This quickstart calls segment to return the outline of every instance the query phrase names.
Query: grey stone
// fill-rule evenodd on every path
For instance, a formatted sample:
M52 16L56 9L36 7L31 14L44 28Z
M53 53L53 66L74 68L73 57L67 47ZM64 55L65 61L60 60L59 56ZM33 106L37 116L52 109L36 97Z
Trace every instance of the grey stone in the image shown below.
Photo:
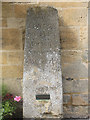
M73 94L72 97L72 105L88 105L88 94Z
M27 15L26 28L25 51L24 49L24 66L23 85L23 109L24 117L27 118L61 118L62 116L62 77L61 73L60 56L60 41L59 30L58 13L56 9L49 7L36 7L32 8L32 6L28 11ZM39 94L50 94L50 100L36 100L36 95Z
M86 51L83 51L82 55L82 59L84 62L88 62L90 59L88 55L88 50L84 50Z
M63 99L63 103L66 104L70 104L71 102L71 95L64 94Z
M66 80L63 76L63 82L62 80L63 84L63 93L88 93L89 89L89 84L88 80Z
M69 80L71 81L65 79L64 76L62 80L63 86L63 93L71 93L73 89L73 81Z
M73 64L69 64L63 68L62 69L62 73L65 78L66 78L69 77L67 78L80 79L87 79L88 77L88 70L86 66L81 62L76 62Z
M88 80L74 80L73 83L73 87L71 88L73 88L72 92L75 93L88 93Z
M82 120L82 118L89 118L88 117L88 106L64 106L64 110L63 108L64 112L64 113L63 117L65 118L69 118L67 119L74 118L72 119L76 118L79 119L77 118L81 118L81 119Z

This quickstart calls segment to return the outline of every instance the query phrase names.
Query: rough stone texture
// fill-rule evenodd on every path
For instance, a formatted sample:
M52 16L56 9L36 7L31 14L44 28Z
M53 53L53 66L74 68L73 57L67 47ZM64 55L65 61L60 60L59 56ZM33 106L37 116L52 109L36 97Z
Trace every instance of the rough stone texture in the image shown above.
M11 3L8 4L8 2L4 3L6 2L2 2L2 17L5 18L10 17L14 17L14 13L13 4Z
M73 83L72 89L73 87L72 92L75 93L88 93L88 80L74 80Z
M74 94L72 98L73 101L72 102L73 105L88 105L88 94L84 94L78 95L79 94Z
M13 29L3 29L2 32L2 49L5 50L17 50L21 49L21 35L19 30L17 29L11 28Z
M81 62L74 62L74 64L70 63L71 64L63 64L62 68L63 74L63 75L65 78L70 77L68 78L78 79L76 80L81 79L87 79L88 77L88 70L86 66L84 66L86 65Z
M47 118L51 117L50 118L62 117L62 78L61 74L60 55L60 44L59 27L57 10L53 8L49 7L35 7L29 9L28 12L26 27L26 39L25 43L24 68L23 87L23 93L24 105L23 103L24 109L24 117L27 118ZM37 94L50 94L50 100L40 100L40 101L35 98Z
M89 118L88 117L88 106L67 106L67 105L63 107L63 112L64 110L63 114L64 118L69 118L69 119L72 118L81 118L81 119L82 120L82 118ZM71 116L72 117L70 117L70 116Z
M63 104L71 104L71 95L65 94L63 96Z
M21 65L11 65L13 66L9 65L4 65L6 66L2 66L2 77L5 78L13 78L11 79L18 78L22 78L23 70L23 66Z
M18 78L14 79L16 78L11 79L13 78L10 79L9 77L9 79L5 80L7 79L3 79L3 84L5 84L6 85L9 92L13 91L13 94L16 94L18 97L19 95L23 96L22 93L22 79ZM9 83L9 84L8 85L8 83ZM12 87L11 88L11 86L12 86Z
M61 56L62 56L61 59L62 64L67 63L71 63L80 62L82 59L82 57L83 55L83 60L86 61L87 58L85 57L87 57L86 50L83 54L82 56L82 53L81 51L65 51L67 50L63 51L62 49Z
M17 4L14 6L15 10L15 17L18 18L25 18L27 13L26 5L25 4L23 5L24 4L20 5ZM18 13L18 11L19 11L19 12Z
M77 9L69 8L70 9L65 9L61 10L63 9L59 10L59 14L62 15L61 17L62 21L61 19L60 24L62 26L83 26L87 25L87 19L86 18L88 14L88 9L86 8L83 9L82 7L82 9L78 8Z
M73 50L80 49L80 46L79 41L80 43L79 36L79 28L75 27L74 28L72 27L73 28L67 27L63 27L65 26L61 27L60 28L61 43L61 48L64 49ZM61 20L60 19L60 21L61 21Z
M7 60L8 64L17 64L18 62L18 65L23 64L23 61L22 61L24 57L23 52L9 52L8 55L8 59Z
M2 19L2 27L7 27L7 20L6 19Z
M0 52L0 64L6 64L7 62L7 52Z
M80 7L87 7L88 5L88 3L86 2L74 2L76 1L71 2L73 1L69 2L70 1L66 2L62 1L64 2L41 2L38 4L43 5L48 5L56 7L64 8L77 7L75 8Z

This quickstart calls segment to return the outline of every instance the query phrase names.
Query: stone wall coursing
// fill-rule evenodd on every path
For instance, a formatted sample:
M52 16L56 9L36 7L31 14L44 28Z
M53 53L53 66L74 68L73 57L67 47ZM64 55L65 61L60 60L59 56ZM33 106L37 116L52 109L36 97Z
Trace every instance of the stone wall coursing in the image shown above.
M60 38L61 46L61 62L62 66L63 84L63 105L64 117L87 117L88 115L88 19L87 21L88 15L88 3L86 2L41 2L37 5L48 5L57 8L59 17L60 30L60 34L61 40ZM18 3L2 2L2 54L2 60L0 60L0 65L2 68L2 77L3 83L7 85L8 86L10 91L11 91L17 95L22 95L22 89L23 69L23 62L24 50L25 32L26 16L27 12L26 12L29 7L36 4L28 3ZM1 54L1 49L0 51L0 56Z

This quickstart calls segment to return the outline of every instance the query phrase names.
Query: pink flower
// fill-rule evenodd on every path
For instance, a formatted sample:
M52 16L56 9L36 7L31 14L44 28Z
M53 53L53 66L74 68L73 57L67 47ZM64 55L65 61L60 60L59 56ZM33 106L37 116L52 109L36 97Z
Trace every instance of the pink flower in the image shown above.
M21 96L17 96L14 98L14 102L15 101L19 102L21 100Z

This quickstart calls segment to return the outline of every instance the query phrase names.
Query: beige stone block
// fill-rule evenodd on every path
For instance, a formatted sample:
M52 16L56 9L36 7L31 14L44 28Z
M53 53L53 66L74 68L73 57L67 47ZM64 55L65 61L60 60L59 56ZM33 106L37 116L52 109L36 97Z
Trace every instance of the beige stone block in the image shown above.
M2 64L2 52L0 52L0 64Z
M81 79L85 79L83 80L88 79L88 69L84 63L82 62L73 62L75 63L71 63L65 64L66 63L62 64L62 71L63 77L67 78L68 79L69 78L74 80L74 79L78 80Z
M39 5L48 5L54 7L68 8L73 7L87 7L88 5L88 3L86 2L40 2Z
M7 64L7 53L6 52L2 52L2 64Z
M22 30L23 26L25 29L25 24L26 22L24 18L7 18L7 26L10 28L21 28Z
M10 28L18 28L18 22L16 18L7 18L7 26Z
M7 78L3 80L3 83L7 88L10 93L12 93L17 96L22 96L22 80L20 79L15 79L11 78L13 79L7 79Z
M73 111L72 109L73 112L72 117L75 118L87 118L88 116L88 106L76 106L74 107L73 105Z
M2 18L2 2L0 2L0 18Z
M2 66L0 66L0 80L2 80Z
M3 29L2 32L2 46L3 50L14 50L17 49L15 50L21 49L21 35L19 30L17 29Z
M88 63L89 59L90 61L89 53L88 55L89 51L88 50L84 50L83 52L82 50L82 61Z
M2 39L0 37L0 50L2 50Z
M23 64L24 59L24 55L23 51L19 52L8 52L8 64Z
M23 76L23 65L19 66L20 65L6 65L8 66L3 66L2 69L2 77L5 78L13 78L11 79L16 78L22 78Z
M10 17L14 17L14 7L12 3L10 2L2 2L2 17L5 18Z
M2 50L2 29L0 29L0 50Z
M88 105L88 94L74 94L72 97L72 104L75 105Z
M0 19L0 27L2 27L2 19Z
M7 52L0 52L0 64L7 64Z
M2 29L0 29L0 39L2 39Z
M73 87L72 92L75 93L80 93L78 94L84 93L88 94L88 80L74 80L73 83Z
M72 63L77 62L83 60L81 59L82 53L83 52L76 50L78 51L65 51L67 50L63 51L62 49L61 54L61 63Z
M86 26L88 24L87 21L88 13L88 9L86 8L71 8L67 9L64 9L58 10L58 13L60 17L60 26Z
M80 49L80 45L79 34L79 28L71 27L73 28L67 27L60 27L60 32L61 44L61 48L64 49L72 50L73 48L75 50Z
M83 27L80 27L80 45L82 46L79 46L83 49L87 49L88 51L88 27L87 26L85 27L81 26Z
M27 9L25 4L16 4L14 5L15 11L15 17L18 18L26 18L27 10Z
M73 80L66 80L67 78L62 77L63 79L62 78L63 89L63 93L70 93L68 94L72 93L73 89Z
M70 106L64 105L63 108L63 117L66 118L70 118L72 115L72 106Z
M5 19L2 19L2 27L7 27L7 19L3 18Z
M88 117L88 106L70 106L64 105L63 110L63 114L64 112L63 117L66 118L70 118L68 119L73 118L78 118L76 119L81 118L82 119L83 117L83 119Z
M64 94L63 97L63 104L67 104L70 105L71 103L71 95L67 94Z
M90 50L90 24L88 27L88 50Z

